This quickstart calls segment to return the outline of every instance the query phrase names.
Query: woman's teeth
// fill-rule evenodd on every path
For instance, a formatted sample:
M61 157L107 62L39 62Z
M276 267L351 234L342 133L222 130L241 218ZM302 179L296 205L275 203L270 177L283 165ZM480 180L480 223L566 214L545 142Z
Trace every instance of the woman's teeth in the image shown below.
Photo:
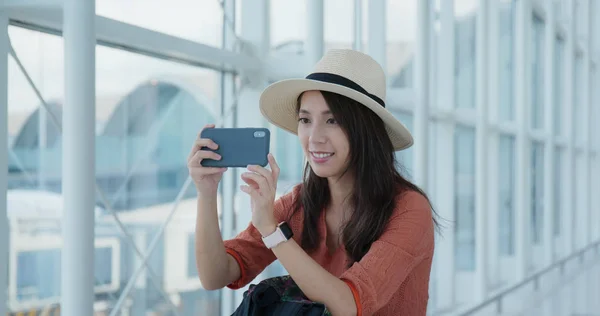
M313 156L317 158L325 158L329 157L333 155L332 153L317 153L313 152Z

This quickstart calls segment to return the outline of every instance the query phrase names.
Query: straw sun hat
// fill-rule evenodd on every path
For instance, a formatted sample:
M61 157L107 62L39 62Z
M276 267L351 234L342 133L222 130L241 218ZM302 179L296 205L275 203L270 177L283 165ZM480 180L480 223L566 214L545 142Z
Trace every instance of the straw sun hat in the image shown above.
M386 79L382 67L371 57L357 51L345 49L329 50L325 55L316 65L313 72L303 79L288 79L277 82L267 87L263 92L260 98L260 109L263 116L273 124L296 135L298 125L296 108L299 95L303 92L313 90L318 90L336 93L357 101L371 110L383 120L388 134L396 151L408 148L413 144L413 139L408 129L385 108L386 92Z

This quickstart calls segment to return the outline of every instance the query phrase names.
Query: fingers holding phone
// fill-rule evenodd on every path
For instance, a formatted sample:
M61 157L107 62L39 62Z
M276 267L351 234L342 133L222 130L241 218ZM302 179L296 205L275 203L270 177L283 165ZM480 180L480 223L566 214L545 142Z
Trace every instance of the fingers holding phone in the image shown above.
M196 139L188 156L187 164L190 175L199 193L211 195L216 194L218 186L223 174L228 168L210 167L206 167L201 164L204 159L219 160L222 158L219 154L208 149L217 150L219 146L212 140L208 138L200 138ZM214 128L214 124L208 124L203 129Z
M241 185L239 189L251 196L252 220L253 225L264 235L268 234L273 226L277 224L273 212L273 208L277 190L277 185L279 172L279 168L272 154L268 154L268 160L271 170L269 170L261 166L255 165L248 166L248 172L242 173L241 178L247 185Z

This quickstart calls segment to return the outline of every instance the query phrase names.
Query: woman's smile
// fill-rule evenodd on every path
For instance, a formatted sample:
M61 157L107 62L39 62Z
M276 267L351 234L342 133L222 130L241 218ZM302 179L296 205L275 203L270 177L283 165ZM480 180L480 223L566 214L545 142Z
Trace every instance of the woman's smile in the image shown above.
M330 160L330 158L335 154L331 152L314 151L310 151L312 161L319 164L325 163Z

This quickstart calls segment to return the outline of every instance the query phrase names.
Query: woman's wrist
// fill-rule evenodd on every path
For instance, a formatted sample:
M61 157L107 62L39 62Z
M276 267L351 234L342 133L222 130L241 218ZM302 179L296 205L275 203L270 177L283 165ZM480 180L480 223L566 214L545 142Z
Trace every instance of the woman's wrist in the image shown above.
M217 191L211 191L207 192L202 190L196 190L197 192L197 198L205 200L206 199L216 199L217 197Z
M256 228L260 233L263 237L265 237L271 234L276 231L277 227L277 223L273 222L275 221L270 221L270 222L260 225L257 227Z

